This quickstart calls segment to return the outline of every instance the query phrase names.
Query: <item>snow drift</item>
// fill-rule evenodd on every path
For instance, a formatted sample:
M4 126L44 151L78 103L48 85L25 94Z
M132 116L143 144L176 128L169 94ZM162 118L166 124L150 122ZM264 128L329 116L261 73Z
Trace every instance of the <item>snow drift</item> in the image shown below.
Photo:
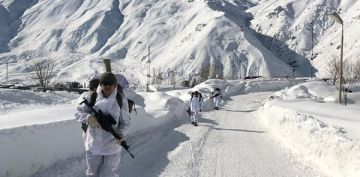
M300 84L275 93L273 97L260 108L258 112L260 119L272 134L299 156L306 163L307 161L313 163L330 176L343 176L354 177L360 175L360 158L358 155L360 152L360 138L358 128L360 121L356 118L360 113L360 109L356 106L348 106L346 107L329 102L323 98L335 97L337 92L335 88L324 82L307 82L309 83Z

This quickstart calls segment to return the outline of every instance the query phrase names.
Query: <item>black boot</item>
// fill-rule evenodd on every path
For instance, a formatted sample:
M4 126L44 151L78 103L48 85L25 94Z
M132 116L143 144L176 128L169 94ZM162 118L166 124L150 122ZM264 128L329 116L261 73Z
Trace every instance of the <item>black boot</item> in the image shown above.
M194 122L194 126L198 126L197 122Z
M190 123L193 125L196 123L193 121Z

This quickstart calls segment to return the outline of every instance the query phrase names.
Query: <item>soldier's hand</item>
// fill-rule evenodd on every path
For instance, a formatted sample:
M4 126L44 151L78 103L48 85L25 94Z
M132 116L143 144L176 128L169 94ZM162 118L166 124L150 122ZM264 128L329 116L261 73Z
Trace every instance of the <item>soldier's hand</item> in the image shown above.
M129 147L126 142L125 139L116 139L116 142L120 145L125 149L128 149Z
M116 139L116 141L120 146L122 142L126 140L122 138L123 139Z
M94 128L97 127L95 128L100 128L100 126L95 116L90 116L88 120L88 123L90 127Z

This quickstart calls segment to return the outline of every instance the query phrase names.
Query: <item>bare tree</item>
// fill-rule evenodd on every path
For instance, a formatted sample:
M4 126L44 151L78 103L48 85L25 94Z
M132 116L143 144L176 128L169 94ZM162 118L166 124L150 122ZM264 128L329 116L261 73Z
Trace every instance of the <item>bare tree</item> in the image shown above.
M155 84L156 82L156 77L157 79L156 73L157 71L155 67L152 68L153 72L152 76L149 77L153 77L151 79L151 84Z
M292 76L294 79L295 75L295 72L297 67L299 67L298 62L296 60L292 60L288 62L288 64L292 69ZM259 68L256 69L258 69L257 72L258 74L259 72Z
M158 86L158 90L159 90L163 80L164 80L163 74L159 69L158 75L156 77L157 82Z
M173 70L171 70L169 74L170 74L170 84L173 85L173 89L175 89L176 83L176 72Z
M345 106L347 103L347 95L352 89L355 85L357 83L360 81L360 61L356 61L351 63L348 62L344 62L343 65L344 68L343 69L344 84L343 89L345 100Z
M41 59L37 60L32 60L28 65L32 73L29 77L34 81L38 83L42 88L44 92L46 91L46 87L50 84L50 80L56 76L57 72L55 69L55 64L52 60L48 59L44 59L40 60Z
M340 88L344 94L345 100L345 106L347 103L347 95L351 90L354 86L354 85L360 81L360 61L353 62L349 62L347 60L343 61L343 77L344 83L343 88ZM340 77L340 61L333 58L328 64L326 70L327 74L331 81L331 84L334 85L337 83Z
M328 76L332 85L335 85L338 79L339 79L340 67L340 61L339 61L335 58L333 58L327 65L325 69L326 69L326 72L327 78Z
M215 64L211 64L210 67L210 69L209 78L213 79L217 78L217 69Z
M205 80L209 79L210 71L210 65L208 64L203 64L201 68L200 69L200 82L207 81Z
M156 84L158 85L158 89L160 88L160 84L161 86L163 79L164 81L163 73L159 67L154 67L153 70L153 79L152 84Z
M198 84L196 78L193 78L191 84L192 89L194 87Z

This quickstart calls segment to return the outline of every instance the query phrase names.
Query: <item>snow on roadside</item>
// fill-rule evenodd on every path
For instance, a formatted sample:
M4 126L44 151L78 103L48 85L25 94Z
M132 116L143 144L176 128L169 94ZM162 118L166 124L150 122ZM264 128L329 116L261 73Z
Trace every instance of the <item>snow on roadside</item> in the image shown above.
M83 153L84 149L81 134L80 125L73 120L67 120L65 121L55 122L51 123L17 127L18 128L4 129L0 129L0 176L8 177L29 176L46 167L57 162L77 155Z
M0 114L7 114L13 111L26 110L31 110L35 108L47 106L52 106L58 104L68 104L80 95L76 93L64 91L48 92L35 92L26 90L6 89L0 89Z
M360 124L360 120L358 117L360 110L359 106L351 106L345 107L334 103L337 90L323 82L308 82L278 92L273 95L276 99L266 102L258 111L260 119L273 135L281 141L295 153L304 158L305 163L310 161L316 165L330 176L344 176L351 177L360 176L360 145L359 141L360 133L357 129ZM333 101L329 103L326 103L328 99Z

